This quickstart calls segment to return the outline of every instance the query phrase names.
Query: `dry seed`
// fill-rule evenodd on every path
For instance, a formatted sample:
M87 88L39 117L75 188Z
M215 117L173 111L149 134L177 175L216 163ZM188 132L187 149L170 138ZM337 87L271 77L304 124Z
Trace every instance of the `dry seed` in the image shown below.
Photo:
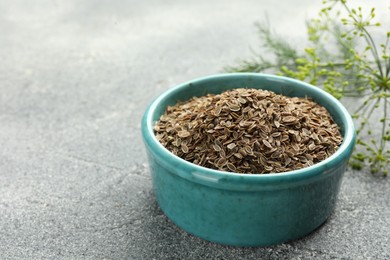
M247 103L246 99L242 98L243 97L238 97L237 100L239 102L242 104L246 104Z
M308 149L311 151L315 149L316 147L317 146L313 143L312 143L308 145Z
M243 158L243 155L240 153L235 153L233 154L236 158L241 159Z
M260 156L259 158L261 166L262 165L267 165L267 163L268 163L266 158L264 156Z
M242 111L244 113L248 113L252 108L250 106L246 106Z
M305 154L305 158L306 157L308 161L313 161L313 156L309 154Z
M189 152L189 149L186 145L182 144L181 147L182 152L186 154L187 153Z
M259 172L256 167L252 164L250 166L250 172L253 173L258 173Z
M223 146L226 146L234 141L233 139L230 139L226 140L224 143L223 141Z
M185 138L190 136L191 134L191 133L185 130L181 130L183 131L179 131L177 135L182 138Z
M221 159L218 159L216 164L220 167L224 166L227 162L228 161L224 158L219 158Z
M312 135L311 134L311 133L307 128L303 127L302 127L300 131L300 132L303 138L304 137Z
M221 151L221 147L215 144L213 144L213 149L217 152Z
M228 104L230 110L233 111L239 111L240 110L240 106L235 104Z
M218 137L222 140L225 140L229 137L225 134L221 135ZM225 128L225 130L226 130L226 129Z
M222 110L222 107L221 106L217 106L214 111L215 116L219 116Z
M252 155L253 153L253 151L251 147L249 146L245 146L245 148L244 148L246 152L248 155Z
M231 160L233 164L235 159L236 158L231 159L232 155L233 157L234 151L231 150L230 149L226 155L226 158L230 160L230 162Z
M240 115L234 112L231 112L231 116L235 119L237 119L241 117Z
M266 140L262 140L263 144L267 147L270 148L272 148L272 145Z
M219 152L220 157L225 158L226 156L225 150L221 149Z
M239 149L239 153L243 156L247 156L247 153L244 148L240 148L242 149Z
M234 143L229 143L231 144L227 145L227 148L231 150L236 147L236 144Z
M236 170L236 167L231 163L227 163L226 165L228 169L232 171L233 172L237 171Z
M275 159L275 158L279 158L281 154L281 152L277 150L276 152L275 150L275 152L271 154L270 158Z
M209 94L205 96L191 99L185 102L180 102L173 106L169 106L154 127L157 140L174 154L194 163L207 167L241 173L275 173L298 169L309 166L326 158L335 152L342 141L339 129L325 109L307 98L291 98L279 95L269 91L254 89L233 89L217 95Z
M289 165L291 162L291 158L289 157L287 157L284 163L285 163L285 166Z
M281 142L285 142L289 140L289 136L285 134L283 134L281 140Z

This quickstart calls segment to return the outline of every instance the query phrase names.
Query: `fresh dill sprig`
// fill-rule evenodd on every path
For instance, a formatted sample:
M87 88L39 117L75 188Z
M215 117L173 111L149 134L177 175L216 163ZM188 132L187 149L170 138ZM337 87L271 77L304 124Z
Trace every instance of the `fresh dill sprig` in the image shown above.
M370 30L374 27L381 27L380 23L375 21L375 7L365 14L361 7L355 8L350 7L346 0L332 0L323 2L324 6L319 13L318 17L307 22L308 47L300 49L292 47L286 39L274 33L268 24L256 24L263 47L267 53L271 53L274 57L268 58L256 53L253 58L240 61L237 65L225 67L228 72L271 72L305 81L322 88L339 99L350 97L356 98L357 107L354 108L353 117L357 126L358 139L356 148L349 165L358 170L368 166L372 173L381 173L386 176L389 172L390 154L389 145L390 137L390 32L385 32L384 42L379 43L373 36ZM346 13L345 17L340 13Z

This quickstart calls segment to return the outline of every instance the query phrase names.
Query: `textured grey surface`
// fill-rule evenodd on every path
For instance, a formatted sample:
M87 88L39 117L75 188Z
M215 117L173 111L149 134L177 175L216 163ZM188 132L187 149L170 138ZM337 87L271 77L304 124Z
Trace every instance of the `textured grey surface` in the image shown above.
M304 20L313 15L320 6L320 2L303 0L297 4L287 1L221 1L125 1L0 1L0 259L252 259L390 259L390 248L388 242L390 227L389 180L371 176L365 172L347 171L336 210L327 222L311 235L300 240L267 248L243 248L227 247L204 241L188 234L174 226L160 211L154 199L145 155L140 134L140 119L146 107L157 95L175 84L197 77L219 72L226 65L238 58L251 55L248 47L258 44L253 25L254 21L264 21L266 11L271 22L297 45L304 39Z

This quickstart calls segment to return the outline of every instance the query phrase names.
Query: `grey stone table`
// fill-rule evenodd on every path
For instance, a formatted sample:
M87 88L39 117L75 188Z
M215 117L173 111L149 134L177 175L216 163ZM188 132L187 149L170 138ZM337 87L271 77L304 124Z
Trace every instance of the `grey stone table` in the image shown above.
M390 207L389 192L390 180L372 176L366 172L347 171L335 212L325 224L311 235L293 242L265 248L245 248L227 247L201 240L180 230L164 216L155 201L151 187L151 181L140 133L140 119L146 107L157 95L175 84L197 77L220 72L223 67L241 57L250 57L249 45L255 48L258 43L253 22L265 20L266 13L274 27L290 38L293 44L300 44L305 35L304 22L320 8L320 2L305 0L296 2L267 0L231 1L216 0L212 1L131 1L88 0L84 1L0 1L0 259L261 259L389 259Z

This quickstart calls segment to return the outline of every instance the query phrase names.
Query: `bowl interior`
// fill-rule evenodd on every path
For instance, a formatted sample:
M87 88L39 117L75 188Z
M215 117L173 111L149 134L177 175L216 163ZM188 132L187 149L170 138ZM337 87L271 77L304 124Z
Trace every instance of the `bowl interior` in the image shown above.
M237 74L224 74L207 77L190 81L170 89L158 97L150 106L144 116L143 132L146 143L155 155L164 158L177 167L183 166L188 172L190 167L191 171L201 175L207 174L207 178L214 177L221 177L221 174L228 179L235 178L254 179L275 178L280 180L294 178L304 178L309 175L316 175L323 174L325 170L333 167L342 161L346 161L350 157L355 141L355 132L353 122L349 114L342 104L332 96L319 88L290 78L263 74L245 73ZM172 154L159 143L154 135L153 127L155 123L165 111L166 107L176 104L179 101L185 101L195 96L199 97L210 93L217 94L232 88L254 88L268 90L287 96L304 97L310 97L316 102L326 108L340 128L343 137L343 141L337 152L325 160L307 168L276 174L238 174L209 169L188 162Z

